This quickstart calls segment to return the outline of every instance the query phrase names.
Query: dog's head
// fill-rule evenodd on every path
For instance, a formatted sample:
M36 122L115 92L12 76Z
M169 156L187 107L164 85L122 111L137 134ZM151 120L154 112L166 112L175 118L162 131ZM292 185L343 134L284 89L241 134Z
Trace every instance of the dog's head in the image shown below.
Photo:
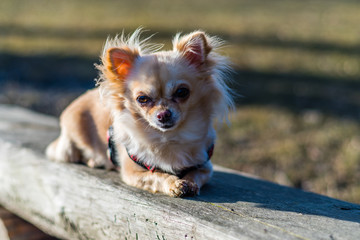
M171 131L184 126L189 122L200 125L209 126L214 115L223 115L232 104L227 88L223 80L223 72L227 69L226 60L218 54L212 53L213 48L217 46L219 42L216 38L211 38L201 31L197 31L182 37L178 34L173 41L173 51L160 51L146 52L147 48L143 46L144 42L139 41L139 31L135 33L127 39L122 36L113 40L109 40L105 46L102 58L103 65L98 67L102 73L100 86L105 94L110 97L112 103L117 109L130 111L135 120L163 132Z

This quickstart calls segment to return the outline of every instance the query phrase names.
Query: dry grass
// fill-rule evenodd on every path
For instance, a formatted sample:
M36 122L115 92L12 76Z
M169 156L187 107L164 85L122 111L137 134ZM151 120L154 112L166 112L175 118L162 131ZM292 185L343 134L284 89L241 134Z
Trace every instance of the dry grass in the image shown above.
M277 107L252 106L243 108L232 115L231 119L233 123L231 128L221 129L214 158L216 163L261 176L266 179L286 185L298 187L303 189L357 202L360 197L359 187L358 183L360 178L360 126L355 122L345 120L341 121L324 115L317 111L311 110L296 114L288 110Z

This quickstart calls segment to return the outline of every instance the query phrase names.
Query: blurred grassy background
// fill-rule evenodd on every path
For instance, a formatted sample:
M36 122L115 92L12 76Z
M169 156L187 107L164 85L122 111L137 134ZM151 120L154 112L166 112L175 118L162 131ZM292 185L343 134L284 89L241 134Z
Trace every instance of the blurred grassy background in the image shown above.
M231 128L221 128L214 158L215 163L257 175L269 180L350 201L360 203L360 2L352 0L304 0L234 0L220 1L210 0L188 1L142 0L122 1L64 0L60 1L42 0L1 0L0 8L0 103L16 104L42 112L58 116L63 108L80 93L94 86L94 79L98 75L93 66L96 62L106 37L123 31L130 32L140 26L150 29L148 35L156 33L152 42L165 43L165 49L169 49L171 37L178 31L186 32L201 29L227 40L228 46L222 50L234 63L234 89L245 97L237 99L238 109L231 116Z

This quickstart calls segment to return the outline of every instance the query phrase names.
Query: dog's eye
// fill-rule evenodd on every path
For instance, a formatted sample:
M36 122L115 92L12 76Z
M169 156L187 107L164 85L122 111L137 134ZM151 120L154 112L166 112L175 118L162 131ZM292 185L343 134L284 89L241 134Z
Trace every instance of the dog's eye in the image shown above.
M137 101L141 104L145 104L151 102L152 101L150 97L146 96L139 96L138 98L137 96Z
M180 98L183 99L188 97L190 93L189 89L185 88L186 87L182 87L178 89L177 89L173 96L176 98Z

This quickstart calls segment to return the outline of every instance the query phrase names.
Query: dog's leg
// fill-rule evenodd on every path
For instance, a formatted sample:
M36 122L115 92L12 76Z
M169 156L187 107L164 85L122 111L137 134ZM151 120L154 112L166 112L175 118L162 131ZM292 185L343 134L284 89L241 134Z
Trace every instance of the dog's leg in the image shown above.
M106 154L106 147L101 141L101 140L93 136L91 140L87 134L78 135L76 144L68 134L65 127L62 127L60 136L47 147L46 152L47 157L52 160L57 162L61 162L78 163L82 162L88 166L92 168L100 167L104 167L107 169L112 169L113 167ZM89 144L90 140L94 143L93 145Z
M104 167L107 169L112 169L113 165L108 158L107 153L106 155L107 148L106 144L101 140L98 134L95 130L85 128L80 124L76 125L76 127L72 126L71 132L67 130L67 125L64 123L62 123L61 132L60 136L53 142L47 147L46 152L47 157L53 161L62 162L78 163L82 162L91 168ZM90 124L85 124L83 125L88 126ZM73 124L75 122L71 122Z
M129 185L142 189L155 193L159 192L164 193L170 196L175 197L191 196L196 194L199 190L197 185L193 182L183 179L179 179L177 176L161 172L152 172L139 166L128 157L126 151L122 151L121 158L122 159L121 166L121 175L124 182Z
M107 149L105 145L103 145L99 140L99 144L89 145L83 143L85 142L77 140L79 141L77 142L78 148L81 153L81 161L89 167L92 168L104 168L108 170L109 170L113 169L113 165L108 158L107 154L106 153ZM95 143L96 139L92 139Z
M62 128L60 136L47 147L46 152L47 157L52 160L58 162L67 162L76 163L81 161L81 155L79 150L71 140L67 133L66 129Z
M205 165L200 168L191 171L185 175L182 179L193 183L193 184L197 186L197 191L194 193L197 195L201 194L200 193L200 188L209 181L213 173L213 169L212 164L209 160Z

